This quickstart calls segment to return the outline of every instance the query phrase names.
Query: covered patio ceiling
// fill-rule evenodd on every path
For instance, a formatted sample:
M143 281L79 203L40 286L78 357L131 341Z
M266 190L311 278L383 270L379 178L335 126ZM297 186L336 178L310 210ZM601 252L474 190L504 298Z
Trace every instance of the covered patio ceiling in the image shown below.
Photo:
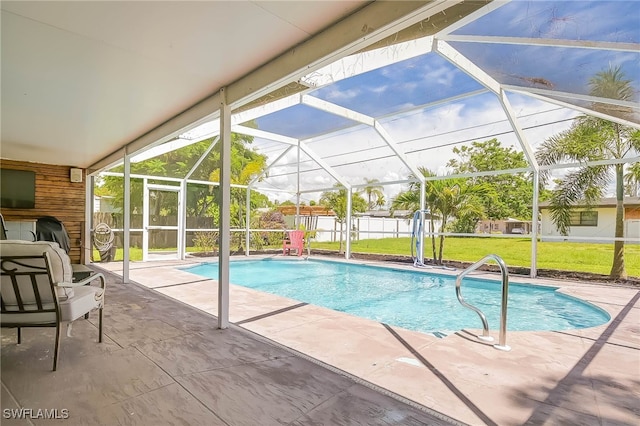
M309 200L338 183L347 188L367 185L372 178L394 190L411 175L422 177L417 167L425 167L444 175L453 148L475 141L497 138L502 144L524 152L532 170L538 169L534 154L536 147L548 137L569 127L573 118L580 114L588 114L640 129L640 19L635 2L579 1L514 1L491 2L451 22L434 21L431 26L422 21L378 42L303 75L297 81L236 109L231 115L232 131L254 137L253 147L270 158L269 174L260 177L259 189L292 195L309 193ZM155 143L154 147L134 156L132 161L140 161L220 134L217 112L207 118L186 127L183 132ZM633 88L633 99L621 100L594 95L590 81L599 74L618 67ZM637 152L631 152L622 162L639 161Z
M431 20L441 27L487 4L489 0L453 1L370 2L357 0L336 2L209 1L201 2L162 1L136 2L39 2L3 1L0 7L2 23L2 158L96 169L121 156L125 150L132 153L202 119L219 109L219 90L225 86L227 99L234 110L260 98L267 98L294 85L302 75L374 43L386 43L386 38L407 37L405 28Z

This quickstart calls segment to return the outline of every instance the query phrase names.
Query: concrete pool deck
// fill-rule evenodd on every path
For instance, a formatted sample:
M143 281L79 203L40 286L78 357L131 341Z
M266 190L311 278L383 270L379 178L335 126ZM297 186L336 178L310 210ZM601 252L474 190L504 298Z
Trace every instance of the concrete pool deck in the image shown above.
M562 292L588 301L606 310L613 319L604 325L587 329L557 332L509 332L506 340L512 351L499 351L473 337L479 330L464 330L442 338L397 328L323 308L233 285L230 289L230 321L234 324L326 365L360 379L378 389L472 425L571 424L635 425L640 422L640 289L613 285L512 277L510 282L526 282L560 287ZM130 280L213 315L217 315L217 282L178 269L187 265L216 259L198 258L185 261L163 261L131 264ZM122 263L94 264L121 275ZM497 342L497 330L491 332ZM456 273L438 270L437 273Z

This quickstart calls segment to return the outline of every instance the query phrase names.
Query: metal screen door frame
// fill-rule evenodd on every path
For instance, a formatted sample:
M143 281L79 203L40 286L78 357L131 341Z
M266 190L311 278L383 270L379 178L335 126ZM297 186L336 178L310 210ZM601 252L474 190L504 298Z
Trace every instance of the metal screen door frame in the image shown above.
M142 249L143 261L155 260L149 256L149 247L150 233L154 231L161 231L176 232L176 249L175 256L163 256L164 259L181 259L183 255L183 243L182 245L183 233L181 228L183 212L182 211L182 186L175 186L155 184L148 184L145 179L144 187L143 210L143 228ZM176 210L177 214L176 221L176 225L153 225L150 223L151 209L151 192L158 192L162 191L167 192L171 192L176 194Z

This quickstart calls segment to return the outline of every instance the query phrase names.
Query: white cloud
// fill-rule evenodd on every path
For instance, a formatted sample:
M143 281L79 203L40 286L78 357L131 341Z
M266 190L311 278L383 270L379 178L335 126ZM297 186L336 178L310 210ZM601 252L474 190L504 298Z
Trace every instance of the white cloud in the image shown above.
M426 167L440 174L446 174L446 162L453 157L452 148L476 140L485 140L495 136L504 144L520 150L520 143L512 132L504 111L494 95L487 94L426 110L412 112L392 120L387 120L383 125L405 152L412 151L405 155L414 165ZM392 151L372 128L362 127L327 137L317 138L307 146L331 164L335 164L344 178L353 184L363 184L365 178L388 182L406 179L410 171L396 158L368 164L365 159L383 155ZM561 108L526 96L509 94L509 99L516 114L522 118L518 121L523 128L534 127L525 131L525 137L534 148L547 138L569 127L571 122L565 120L577 115L575 111ZM280 163L289 166L273 167L270 171L269 185L296 193L296 174L276 176L281 173L290 173L296 170L297 152L294 148ZM335 180L325 171L301 174L300 183L302 189L325 189L334 186ZM385 198L389 201L399 192L406 189L406 185L395 184L384 186ZM270 197L281 201L295 196L279 193ZM365 161L360 164L338 167L345 162L352 162L358 160ZM317 199L321 193L305 194L308 199ZM305 164L304 169L318 166L313 163ZM556 121L560 123L546 125Z
M339 90L335 87L331 86L331 90L325 95L327 100L339 103L342 101L347 101L356 98L361 94L361 90L357 89Z

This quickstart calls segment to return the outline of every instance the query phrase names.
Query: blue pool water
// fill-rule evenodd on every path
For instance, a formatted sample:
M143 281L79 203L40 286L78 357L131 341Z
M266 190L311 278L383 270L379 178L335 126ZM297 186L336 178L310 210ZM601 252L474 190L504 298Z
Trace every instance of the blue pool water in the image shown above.
M310 260L253 260L230 262L230 283L336 310L388 324L422 332L451 332L466 328L482 329L482 324L477 314L461 306L455 295L455 277L421 271L410 271L337 262ZM507 329L517 331L578 329L596 326L607 322L610 318L606 312L593 305L556 292L556 288L509 283ZM462 286L462 293L466 301L482 310L486 315L491 329L499 328L501 293L501 282L465 277ZM193 267L187 268L186 271L209 278L218 279L218 263L206 263Z

